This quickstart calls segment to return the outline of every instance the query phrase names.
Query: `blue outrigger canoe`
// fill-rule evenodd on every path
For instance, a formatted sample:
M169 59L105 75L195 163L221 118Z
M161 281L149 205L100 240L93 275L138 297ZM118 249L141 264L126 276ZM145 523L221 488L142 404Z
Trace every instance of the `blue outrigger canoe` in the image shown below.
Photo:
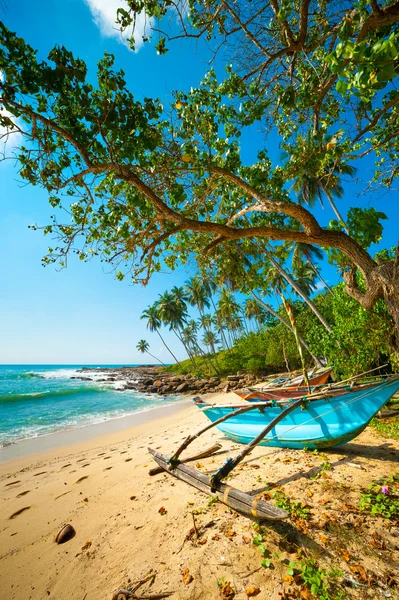
M217 425L218 429L234 441L247 444L256 438L274 419L276 423L259 444L269 446L298 449L306 448L313 449L323 449L344 444L355 438L364 430L371 420L399 388L399 376L384 382L334 396L307 401L304 406L297 406L293 411L279 419L279 415L289 406L290 402L279 403L275 402L258 404L257 409L235 415ZM206 402L198 405L212 423L236 411L237 407L224 407L206 406Z
M299 449L306 447L310 449L322 449L347 443L361 433L373 417L399 388L399 377L395 376L381 383L368 385L356 390L343 393L339 389L337 395L318 399L304 398L281 402L271 401L264 403L224 407L213 407L199 398L193 399L211 422L196 433L187 437L171 457L166 457L149 448L150 453L161 468L199 490L210 495L216 495L223 502L235 510L260 520L269 519L286 519L289 513L250 494L242 492L222 482L242 460L259 444L279 447ZM239 454L233 458L228 458L222 466L209 477L181 462L179 458L183 451L202 434L215 426L233 440L247 444Z

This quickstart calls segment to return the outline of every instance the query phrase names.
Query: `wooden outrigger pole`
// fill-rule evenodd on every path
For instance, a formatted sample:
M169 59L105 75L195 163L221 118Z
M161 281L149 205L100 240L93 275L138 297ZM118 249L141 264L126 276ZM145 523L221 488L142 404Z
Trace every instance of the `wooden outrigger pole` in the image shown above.
M170 459L152 449L148 449L156 462L166 471L196 488L210 495L215 495L224 503L232 508L250 516L260 519L278 520L287 518L290 513L273 505L257 499L251 495L226 485L222 481L264 438L275 426L282 419L297 408L306 404L306 400L302 398L284 408L235 458L228 458L224 465L210 477L180 462L178 458L183 451L196 439L203 433L232 417L253 410L260 409L256 406L244 407L230 413L211 423L193 435L189 436Z
M179 462L170 470L170 465L166 457L149 448L150 453L159 466L179 479L191 485L197 489L211 496L217 496L219 500L231 508L251 517L261 520L279 520L287 518L290 513L273 505L256 498L252 495L241 491L222 483L218 485L215 491L212 491L210 477L204 474L199 471Z

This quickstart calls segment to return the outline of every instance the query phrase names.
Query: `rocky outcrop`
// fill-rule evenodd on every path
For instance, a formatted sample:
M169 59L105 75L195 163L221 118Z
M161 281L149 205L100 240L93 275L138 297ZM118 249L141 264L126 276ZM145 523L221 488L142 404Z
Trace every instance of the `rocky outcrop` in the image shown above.
M226 392L246 387L260 381L254 374L250 374L245 371L240 371L235 375L230 375L224 378L215 376L208 378L197 379L191 375L180 375L163 372L160 367L146 365L137 367L101 368L103 369L84 368L80 370L82 376L76 376L72 378L86 381L107 382L118 382L117 391L131 390L143 393L163 395L178 394L187 394L194 395L199 393ZM101 371L101 379L94 376Z

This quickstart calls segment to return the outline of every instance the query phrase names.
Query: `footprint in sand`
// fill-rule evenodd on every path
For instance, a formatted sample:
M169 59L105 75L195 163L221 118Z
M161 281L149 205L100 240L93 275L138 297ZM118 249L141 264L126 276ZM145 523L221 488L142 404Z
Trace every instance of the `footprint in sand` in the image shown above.
M18 484L18 483L22 483L21 482L20 480L17 480L6 484L5 487L6 487Z
M113 468L112 466L108 467L103 470L109 470Z
M55 497L55 500L59 499L59 498L72 492L72 490L70 490L66 492Z
M84 476L80 478L75 482L78 483L79 483L83 481L84 480L88 479L89 476Z
M42 472L40 472L33 475L34 477L39 476L43 474L45 474L48 472L44 471Z
M98 456L103 456L107 453L104 452L97 455Z
M106 458L105 456L103 460L109 459L112 457L110 456L106 456Z
M128 452L127 451L124 451L120 452L120 454L124 454Z
M76 462L80 463L78 462L84 462L82 461L86 460L86 458L83 458L76 461Z
M129 462L133 459L131 458L127 458L126 460L125 458L125 462Z
M67 463L69 464L66 464L61 467L62 469L67 467L71 466L71 463Z
M89 464L91 463L87 463L81 466L83 468L91 465Z
M15 518L24 512L30 509L32 507L30 506L26 506L28 507L24 507L13 513L9 518L10 520Z
M19 498L31 492L29 491L31 490L27 490L25 491L20 493L15 497Z

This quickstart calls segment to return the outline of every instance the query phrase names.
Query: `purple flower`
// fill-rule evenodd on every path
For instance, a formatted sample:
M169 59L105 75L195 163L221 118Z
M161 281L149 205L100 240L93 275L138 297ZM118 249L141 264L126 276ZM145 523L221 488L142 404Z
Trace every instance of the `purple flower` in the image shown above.
M386 495L389 495L389 490L388 486L384 485L383 485L381 489L381 492Z

